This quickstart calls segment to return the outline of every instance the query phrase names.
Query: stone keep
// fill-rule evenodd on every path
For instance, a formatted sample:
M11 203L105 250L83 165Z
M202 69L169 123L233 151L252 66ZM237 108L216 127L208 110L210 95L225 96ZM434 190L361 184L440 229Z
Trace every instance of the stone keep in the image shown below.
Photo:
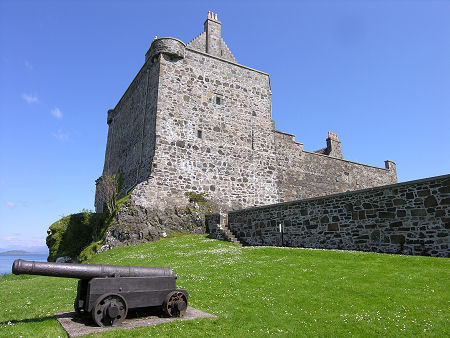
M296 142L293 135L276 130L271 111L271 91L269 74L238 64L221 36L221 23L213 13L208 13L203 32L188 44L171 37L155 38L145 56L145 63L114 109L108 110L107 121L109 127L103 172L102 176L121 173L123 180L123 193L134 187L130 197L135 204L159 209L171 205L181 205L186 203L186 192L205 193L224 210L233 210L245 207L264 205L395 183L397 181L395 164L390 161L385 161L385 169L344 160L337 134L329 133L326 148L313 152L304 151L302 143ZM98 192L101 176L97 183L95 206L98 212L102 211L104 201Z

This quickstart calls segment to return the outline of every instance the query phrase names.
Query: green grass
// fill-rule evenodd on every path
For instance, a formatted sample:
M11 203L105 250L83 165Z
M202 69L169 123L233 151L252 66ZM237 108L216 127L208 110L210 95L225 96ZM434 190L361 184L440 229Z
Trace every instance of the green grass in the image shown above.
M292 336L449 336L450 260L442 258L419 257L368 253L285 248L253 247L238 248L229 243L210 239L200 235L187 235L133 247L121 247L95 256L88 263L160 266L170 266L179 277L176 285L189 291L191 306L215 315L217 319L203 319L182 322L176 321L154 327L147 327L130 330L115 330L107 332L102 336L187 336L239 336L277 334ZM76 291L76 280L70 279L34 276L14 276L8 275L0 278L0 336L66 336L53 316L54 312L71 311Z
M68 256L76 259L82 250L90 244L94 239L98 239L104 225L104 216L101 214L89 212L82 212L64 217L52 224L49 228L51 235L47 236L47 244L49 248L49 260L54 261L59 257Z

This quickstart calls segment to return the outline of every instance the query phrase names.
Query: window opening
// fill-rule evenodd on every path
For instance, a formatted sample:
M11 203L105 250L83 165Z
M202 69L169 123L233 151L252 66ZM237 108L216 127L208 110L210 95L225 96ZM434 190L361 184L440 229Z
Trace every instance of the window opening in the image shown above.
M221 104L221 98L218 96L216 96L216 104L219 105Z
M254 132L252 128L251 133L251 149L254 150Z
M200 130L197 131L197 136L198 138L202 138L202 131Z

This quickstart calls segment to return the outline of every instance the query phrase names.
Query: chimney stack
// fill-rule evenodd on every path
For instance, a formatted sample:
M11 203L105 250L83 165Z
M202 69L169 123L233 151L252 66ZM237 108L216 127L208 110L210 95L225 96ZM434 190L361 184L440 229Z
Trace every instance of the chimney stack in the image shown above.
M341 143L338 139L338 135L334 133L330 132L328 132L328 138L326 139L327 145L326 154L332 157L342 159L344 158L342 152Z
M204 30L206 33L206 53L210 54L214 56L221 57L221 23L218 19L217 12L216 14L208 10L208 15L206 20L204 24Z

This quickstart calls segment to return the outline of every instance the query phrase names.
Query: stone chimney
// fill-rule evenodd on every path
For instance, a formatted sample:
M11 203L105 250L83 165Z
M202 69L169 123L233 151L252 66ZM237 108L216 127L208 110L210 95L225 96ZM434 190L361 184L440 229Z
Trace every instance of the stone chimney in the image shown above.
M342 159L344 158L342 152L341 143L338 139L338 135L334 133L330 132L328 132L328 137L326 140L327 143L326 154L332 157Z
M212 12L208 11L208 15L206 20L204 24L204 30L206 33L206 53L213 55L213 56L222 57L221 38L221 23L222 22L218 21L217 13L215 14Z

